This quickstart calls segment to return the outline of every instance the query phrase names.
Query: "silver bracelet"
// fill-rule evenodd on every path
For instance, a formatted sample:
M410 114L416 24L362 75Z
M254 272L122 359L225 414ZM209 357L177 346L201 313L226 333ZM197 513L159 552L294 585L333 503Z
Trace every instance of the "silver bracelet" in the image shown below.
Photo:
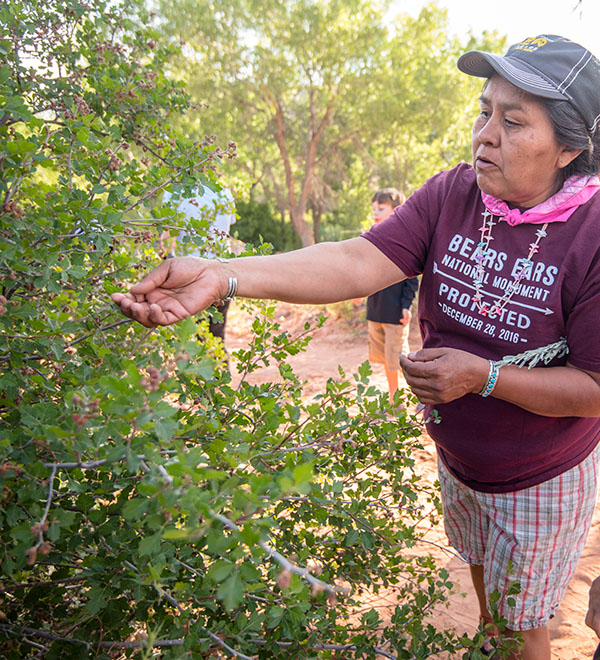
M224 297L217 301L219 305L221 305L228 301L231 301L237 294L238 286L238 282L236 277L228 277L228 287L226 293ZM221 257L216 257L216 260L222 263L229 263L229 259Z
M228 277L228 287L227 291L223 300L228 301L232 300L237 294L238 286L238 281L236 277Z
M483 397L486 397L490 395L494 389L497 383L499 372L500 366L496 361L489 360L489 370L487 379L485 384L481 391L477 393Z

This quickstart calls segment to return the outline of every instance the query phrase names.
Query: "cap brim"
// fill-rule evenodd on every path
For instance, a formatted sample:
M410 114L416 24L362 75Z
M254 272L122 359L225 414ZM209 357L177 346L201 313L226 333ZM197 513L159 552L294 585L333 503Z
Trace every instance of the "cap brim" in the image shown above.
M520 60L509 56L500 56L480 51L469 51L461 56L457 62L458 69L469 75L488 78L496 73L518 88L535 95L553 99L569 100L567 96L560 92L553 83L537 73Z

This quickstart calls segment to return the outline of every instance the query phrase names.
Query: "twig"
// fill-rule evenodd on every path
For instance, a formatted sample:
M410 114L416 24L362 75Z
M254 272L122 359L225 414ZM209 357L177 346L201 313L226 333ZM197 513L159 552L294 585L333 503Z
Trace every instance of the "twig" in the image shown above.
M155 328L150 328L142 335L131 351L131 356L135 356L136 353L141 344L157 329Z
M164 467L163 465L156 465L157 469L162 476L164 477L167 482L171 485L173 484L173 479L168 473Z
M111 330L112 329L131 322L131 319L127 318L115 322L103 327L95 329L94 331L86 334L66 344L66 347L72 347L88 338L94 334L94 332Z
M317 449L328 448L341 442L343 444L348 444L354 442L352 439L337 440L326 443L321 442L325 437L334 435L346 429L337 429L329 433L314 442L301 445L296 445L285 448L281 447L281 442L279 447L267 452L262 453L256 456L261 457L268 456L277 453L285 453L302 451L306 449Z
M44 528L50 508L53 497L53 484L57 469L54 465L52 468L48 486L48 494L44 511L41 519L39 523L37 523L38 533L38 541L35 547L36 550L43 544L44 540L43 536ZM34 551L34 558L35 556L35 549Z
M152 648L163 648L183 646L186 639L176 639L172 640L156 640L151 643L140 641L136 642L106 641L99 642L99 646L103 648L127 649ZM61 641L73 644L80 644L89 649L91 645L87 642L79 639L62 637L42 630L38 630L27 627L17 627L0 623L0 630L8 633L33 635L53 641ZM207 631L209 638L201 638L196 641L200 643L205 642L210 638L238 658L245 660L255 660L255 657L247 656L231 648L217 636ZM356 650L356 646L352 644L316 644L312 649L317 650L352 651ZM396 656L391 655L382 650L381 646L373 650L378 655L392 659L397 660ZM276 641L276 645L282 648L287 648L293 645L293 642ZM252 640L252 643L263 647L267 642L263 640Z
M67 578L52 580L20 583L4 585L4 591L9 592L24 588L52 587L58 585L78 583L79 582L85 581L86 577L67 577Z
M43 463L44 467L56 469L74 469L78 468L83 469L91 469L113 462L106 459L95 460L97 461L79 462L57 463ZM120 459L124 460L125 456Z
M310 648L317 651L325 650L342 651L355 651L357 647L353 644L331 644L324 643L320 644L316 644ZM397 660L397 656L394 656L382 650L384 645L374 648L374 652L378 655L389 658L392 660ZM275 644L282 648L289 648L295 643L291 642L285 642L279 641ZM253 643L259 646L264 646L267 642L263 640L253 640ZM414 657L408 660L417 660Z
M454 551L450 549L435 542L425 539L421 537L421 538L416 539L416 543L417 542L428 544L434 546L450 555L463 561L464 561L463 557Z
M69 348L92 336L97 330L106 331L124 324L133 322L130 318L126 318L98 329L84 335L66 344L65 347ZM36 355L22 357L24 361L34 361L48 359L48 356ZM10 361L10 356L6 355L0 357L0 363Z
M236 658L240 658L243 660L256 660L256 657L247 656L235 650L229 646L221 639L216 635L203 627L203 629L208 633L209 637L223 648L228 651Z
M61 641L73 644L80 644L89 649L91 645L86 641L73 638L68 638L60 636L44 631L22 626L16 626L5 624L0 624L0 630L6 632L13 634L18 634L22 636L25 634L33 635L53 641Z
M70 147L67 162L69 177L68 175L69 185L69 190L72 194L73 190L73 180L72 159L73 151L74 135L71 136Z
M49 481L49 489L48 496L45 509L42 517L41 524L45 523L50 507L52 499L53 493L53 483L56 473L56 467L53 467Z
M27 639L27 637L23 637L23 642L32 647L41 651L48 652L48 648L31 640Z
M99 643L99 647L107 648L136 649L149 647L150 643L137 642L103 641ZM178 639L174 640L157 640L152 643L152 648L170 647L181 646L185 643L185 639ZM199 643L200 642L209 640L198 639Z
M283 569L292 572L305 579L312 586L317 588L334 594L340 591L339 587L332 586L312 575L308 569L299 567L295 565L273 548L263 541L259 541L258 544L270 557L274 559L281 565ZM229 529L233 531L239 532L240 528L236 524L220 514L210 510L209 515L220 522Z
M223 640L203 626L201 627L208 635L210 639L211 639L234 656L234 658L239 658L243 660L256 660L256 658L247 656L235 650L224 642ZM183 616L186 612L179 604L167 591L155 583L152 584L160 596L166 598ZM125 560L124 564L139 574L139 570L134 565Z
M43 464L45 468L68 469L93 469L100 466L112 463L118 463L126 460L127 456L123 455L118 459L113 460L105 459L100 459L93 461L82 462L48 463ZM176 450L162 450L158 453L169 456L176 454ZM135 455L138 459L142 460L146 458L144 455Z

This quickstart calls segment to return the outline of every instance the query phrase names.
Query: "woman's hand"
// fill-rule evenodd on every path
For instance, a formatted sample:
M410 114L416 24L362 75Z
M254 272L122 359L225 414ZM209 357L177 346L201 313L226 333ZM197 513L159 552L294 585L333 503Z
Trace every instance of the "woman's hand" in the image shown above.
M182 257L164 261L130 289L128 294L114 293L111 298L121 309L122 313L148 327L170 325L198 313L223 296L227 288L227 275L225 271L225 264L192 257Z
M441 347L443 348L424 349L400 358L400 364L406 381L421 403L428 404L448 403L469 393L478 393L484 387L489 371L489 364L488 360L467 352L456 349Z

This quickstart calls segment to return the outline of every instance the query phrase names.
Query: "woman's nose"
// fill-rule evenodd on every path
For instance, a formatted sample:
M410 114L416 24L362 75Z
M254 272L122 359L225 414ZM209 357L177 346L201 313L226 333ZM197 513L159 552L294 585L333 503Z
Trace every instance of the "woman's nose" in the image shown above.
M497 145L499 141L499 128L497 120L492 116L482 122L480 126L476 127L478 140L482 143L485 144Z

